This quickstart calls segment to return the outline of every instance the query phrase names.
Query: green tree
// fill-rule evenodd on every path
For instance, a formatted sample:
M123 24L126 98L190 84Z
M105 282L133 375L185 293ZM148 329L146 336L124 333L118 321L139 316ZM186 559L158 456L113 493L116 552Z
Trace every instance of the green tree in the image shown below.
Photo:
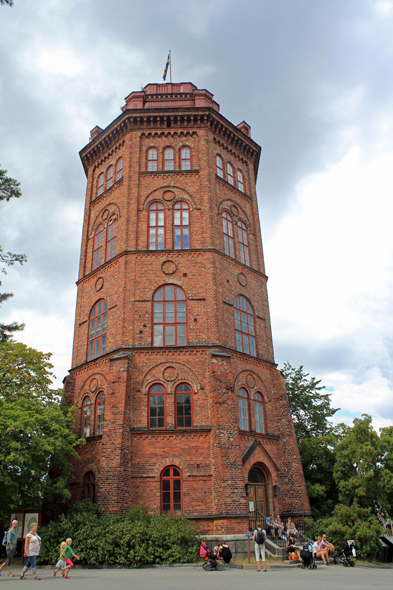
M4 5L13 6L13 0L0 0L0 5Z
M72 431L74 420L74 408L66 409L62 401L62 390L50 390L53 376L51 372L50 354L45 354L14 341L0 343L0 492L2 516L17 507L37 508L45 500L49 500L55 495L63 499L69 497L67 482L71 469L68 457L78 457L75 449L79 443Z

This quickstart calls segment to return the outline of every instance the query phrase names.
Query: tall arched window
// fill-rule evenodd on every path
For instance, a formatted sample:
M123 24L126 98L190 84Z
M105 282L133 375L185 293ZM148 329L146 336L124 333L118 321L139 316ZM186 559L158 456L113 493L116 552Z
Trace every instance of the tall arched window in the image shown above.
M234 248L233 227L233 223L231 215L228 212L224 211L222 215L223 224L224 244L225 253L230 256L234 258Z
M90 472L87 472L84 478L84 498L87 499L91 500L91 502L95 502L95 477L93 472L89 471Z
M118 181L122 178L123 174L123 160L124 159L120 158L117 163L116 166L116 181Z
M244 388L240 388L238 392L238 400L239 420L239 424L240 430L250 431L249 410L249 406L248 393Z
M161 497L162 513L165 513L171 516L180 516L182 513L182 476L181 472L177 467L171 466L163 470L161 477Z
M91 429L91 406L92 406L90 397L86 396L83 401L82 408L82 436L86 438L94 434Z
M190 170L191 168L190 149L187 147L183 147L180 152L181 156L181 170Z
M155 202L150 205L149 210L149 250L163 250L165 247L165 211L164 206L160 203Z
M102 263L103 240L104 232L104 227L101 223L97 228L94 235L93 252L93 270L99 267Z
M165 428L166 424L165 399L165 390L163 386L159 384L157 384L150 387L149 392L149 428L152 429L161 428Z
M106 259L107 261L112 259L115 255L116 238L117 222L116 216L112 215L108 222L107 229L107 236Z
M186 327L186 298L184 292L178 287L174 285L165 285L157 290L153 297L153 346L181 346L187 344Z
M239 243L240 259L243 264L250 265L249 251L248 242L248 234L246 225L242 221L238 221L238 235Z
M183 428L192 427L192 391L189 385L185 383L179 384L176 388L175 397L176 395L176 428Z
M97 196L98 196L102 194L104 190L104 173L101 173L98 178L97 185Z
M255 327L253 310L250 304L246 298L242 296L238 296L235 300L234 305L235 326L236 338L236 346L237 350L251 355L256 357Z
M171 148L166 148L164 151L164 169L169 171L174 170L174 150Z
M189 205L185 202L179 202L174 205L173 211L173 215L174 249L189 249Z
M227 178L228 182L232 185L234 185L233 169L231 164L228 163L227 166Z
M254 395L254 406L255 418L256 432L261 433L265 433L264 405L263 397L258 391Z
M105 300L101 299L94 306L90 315L89 332L89 361L98 357L106 353L107 314L107 304Z
M216 172L219 177L223 178L223 162L221 157L220 156L216 156Z
M96 415L96 435L103 434L104 427L105 411L105 395L102 391L98 396L97 398Z
M242 172L238 171L237 172L237 179L238 189L242 192L244 192L244 187L243 176Z
M148 157L147 155L148 161L148 171L157 171L157 162L158 158L157 153L157 149L151 147L148 151Z
M107 189L111 187L113 183L113 175L114 169L112 165L107 169L107 180L106 187Z

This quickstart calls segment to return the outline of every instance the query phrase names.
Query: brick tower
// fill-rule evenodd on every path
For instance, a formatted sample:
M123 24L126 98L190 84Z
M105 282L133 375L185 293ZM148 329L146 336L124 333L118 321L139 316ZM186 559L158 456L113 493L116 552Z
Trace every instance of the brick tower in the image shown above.
M261 149L251 138L251 128L245 121L235 126L222 116L212 94L189 83L175 84L151 84L127 97L121 115L105 129L93 128L89 144L79 153L87 176L87 185L78 287L72 367L64 382L69 401L79 407L78 432L86 438L70 484L73 500L91 497L105 511L118 511L140 505L155 513L181 514L199 520L210 533L243 533L248 529L250 512L298 516L311 513L283 379L274 362L265 273L255 185Z

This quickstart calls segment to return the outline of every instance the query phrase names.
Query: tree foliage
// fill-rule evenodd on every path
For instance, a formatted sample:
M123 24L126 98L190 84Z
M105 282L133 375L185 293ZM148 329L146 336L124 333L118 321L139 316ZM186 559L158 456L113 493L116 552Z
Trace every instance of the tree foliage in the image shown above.
M72 431L74 409L64 410L61 403L62 390L50 390L53 376L51 372L50 354L45 354L14 341L0 343L0 484L1 510L7 513L18 507L34 508L56 495L63 499L69 496L67 481L71 468L68 457L78 457L75 448L79 442Z

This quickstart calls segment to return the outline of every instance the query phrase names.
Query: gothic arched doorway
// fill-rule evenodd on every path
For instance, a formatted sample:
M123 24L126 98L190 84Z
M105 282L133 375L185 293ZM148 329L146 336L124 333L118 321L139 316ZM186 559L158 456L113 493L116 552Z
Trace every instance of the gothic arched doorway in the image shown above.
M264 472L259 467L252 467L248 474L248 483L249 497L250 505L250 512L254 512L256 520L261 517L259 515L267 517L267 481ZM251 509L253 505L254 510Z

